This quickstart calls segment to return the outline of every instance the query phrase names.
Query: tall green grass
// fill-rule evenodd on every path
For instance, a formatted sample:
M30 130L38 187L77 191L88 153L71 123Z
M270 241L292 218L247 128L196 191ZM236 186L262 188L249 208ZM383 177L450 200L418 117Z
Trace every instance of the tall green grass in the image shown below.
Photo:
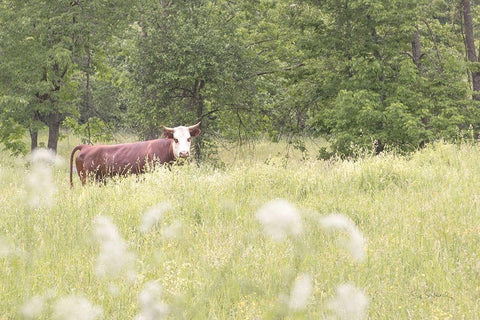
M221 169L194 165L159 168L138 178L115 179L104 185L92 184L82 187L76 176L74 190L69 189L67 165L51 167L51 185L56 189L50 206L29 202L33 194L47 192L48 182L38 191L28 185L36 169L22 160L0 154L0 319L68 319L62 311L79 308L68 313L71 319L136 319L147 319L149 301L157 302L158 312L170 319L320 319L335 315L332 301L341 285L349 285L364 293L368 300L367 315L368 319L475 319L480 313L480 150L475 146L438 143L407 157L390 154L363 158L356 161L301 161L299 154L285 157L288 146L262 144L255 152L257 158L239 157ZM265 234L257 213L274 199L284 199L298 211L302 225L301 232L276 241ZM342 245L341 239L349 236L345 231L330 232L322 227L322 219L331 214L342 214L353 222L366 240L365 259L357 262ZM99 216L107 218L123 242L122 248L106 246L98 222ZM296 283L306 282L307 306L288 308ZM97 269L102 255L121 267L120 271L102 274ZM158 214L151 216L155 224L145 229L142 224L149 209ZM126 263L116 252L130 256ZM91 310L81 318L82 310Z

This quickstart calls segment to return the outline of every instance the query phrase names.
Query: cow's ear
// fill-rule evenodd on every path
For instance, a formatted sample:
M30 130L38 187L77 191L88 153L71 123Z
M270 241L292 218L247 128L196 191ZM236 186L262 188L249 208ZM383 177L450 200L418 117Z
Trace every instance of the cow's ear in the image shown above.
M172 128L170 128L163 126L164 133L164 137L166 138L173 139L173 135L174 131Z
M199 135L201 132L200 126L201 122L196 123L198 124L188 127L191 137L195 137Z

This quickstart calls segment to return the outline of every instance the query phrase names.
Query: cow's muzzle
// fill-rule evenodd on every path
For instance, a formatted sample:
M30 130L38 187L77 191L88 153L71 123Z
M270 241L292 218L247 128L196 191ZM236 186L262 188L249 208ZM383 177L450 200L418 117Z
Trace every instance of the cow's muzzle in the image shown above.
M190 152L186 151L181 151L183 152L179 152L179 157L185 159L189 157L190 156Z

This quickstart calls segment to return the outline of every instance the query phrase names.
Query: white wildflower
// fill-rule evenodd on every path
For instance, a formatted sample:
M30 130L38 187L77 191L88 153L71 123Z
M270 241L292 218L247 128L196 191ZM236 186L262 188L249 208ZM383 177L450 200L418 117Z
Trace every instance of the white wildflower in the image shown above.
M135 320L154 320L161 319L167 316L169 312L169 308L161 299L162 289L160 285L153 281L152 281L145 284L144 287L138 296L138 300L140 305L141 312L135 317Z
M291 310L296 311L300 310L305 309L311 298L313 290L312 277L307 274L301 274L295 281L289 297L288 306Z
M102 309L98 306L92 305L85 297L79 296L71 295L58 300L53 307L53 319L58 320L92 320L99 319L102 315Z
M148 232L151 228L161 221L165 212L171 209L171 205L168 203L161 203L157 205L150 208L144 213L140 227L140 231L144 233Z
M32 319L40 317L43 312L45 309L45 298L39 295L36 295L24 303L21 308L20 311L22 318L27 319Z
M344 215L338 214L332 214L321 219L320 221L324 229L334 229L341 230L347 232L349 237L342 243L350 253L352 255L353 259L359 262L363 261L366 257L366 253L365 249L366 245L365 240L362 233L351 219Z
M135 278L135 273L133 266L135 257L133 253L129 252L125 240L120 235L116 226L111 221L109 218L102 216L97 216L94 221L95 227L95 234L96 238L100 244L100 253L97 259L96 272L99 277L118 276L123 272L127 273L128 278Z
M336 296L329 300L327 304L328 309L332 311L335 319L344 320L361 320L366 318L368 303L368 299L364 292L360 289L351 284L342 284L336 288Z
M300 215L296 208L292 204L285 200L281 199L277 199L267 203L257 212L256 216L260 223L263 225L265 233L275 241L279 242L289 235L296 236L302 232L302 223Z

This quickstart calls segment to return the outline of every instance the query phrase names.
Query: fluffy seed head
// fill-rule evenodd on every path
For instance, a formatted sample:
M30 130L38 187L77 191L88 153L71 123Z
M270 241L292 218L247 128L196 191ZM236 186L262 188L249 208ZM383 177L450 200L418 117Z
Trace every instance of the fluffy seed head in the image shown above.
M168 306L161 301L162 289L160 285L153 281L152 281L145 284L143 288L138 297L138 301L140 306L141 311L135 318L135 320L154 320L161 319L165 318L168 314L169 310Z
M99 319L102 315L102 309L98 306L92 305L86 298L79 296L72 295L62 298L57 301L53 307L53 319L58 320L92 320Z
M178 220L174 220L172 224L164 228L162 233L164 238L168 240L174 239L175 238L181 235L182 229L182 225L180 221Z
M338 286L336 292L336 296L329 300L327 304L328 309L332 311L336 319L343 320L361 320L366 318L367 309L368 305L368 299L364 292L360 289L351 284L342 284Z
M129 252L127 245L123 238L120 235L117 228L109 218L102 216L97 216L94 221L95 229L95 236L100 245L100 253L97 259L96 272L99 277L105 277L109 276L113 277L118 276L125 272L129 279L135 277L134 264L135 257L133 253Z
M29 159L32 164L36 164L51 165L59 166L63 164L63 159L55 154L55 152L49 149L39 148L37 148L30 154Z
M364 260L366 256L365 248L366 246L365 240L362 233L351 219L344 215L338 214L332 214L321 219L320 222L324 229L332 229L344 231L348 234L348 239L342 240L342 245L348 250L355 261L360 262Z
M2 258L10 256L15 254L16 252L15 248L12 242L7 238L3 236L0 236L0 258Z
M279 242L289 235L296 236L302 232L302 223L300 215L296 208L292 204L285 200L281 199L277 199L269 202L259 209L256 216L259 221L263 226L265 233L275 241Z
M30 154L31 170L26 179L27 199L29 205L33 208L41 208L50 207L53 203L53 197L56 192L56 187L53 181L52 170L52 165L60 165L62 162L61 158L55 155L53 151L45 149L36 149Z
M168 203L160 203L155 206L151 207L144 213L140 227L140 231L143 233L146 233L158 223L161 221L165 212L171 209L171 205Z
M22 318L27 319L32 319L40 317L43 312L45 308L45 298L39 295L36 295L24 303L21 308L20 311Z
M288 304L289 309L296 311L305 309L311 298L313 289L312 281L312 277L307 274L301 274L295 281L290 294Z

